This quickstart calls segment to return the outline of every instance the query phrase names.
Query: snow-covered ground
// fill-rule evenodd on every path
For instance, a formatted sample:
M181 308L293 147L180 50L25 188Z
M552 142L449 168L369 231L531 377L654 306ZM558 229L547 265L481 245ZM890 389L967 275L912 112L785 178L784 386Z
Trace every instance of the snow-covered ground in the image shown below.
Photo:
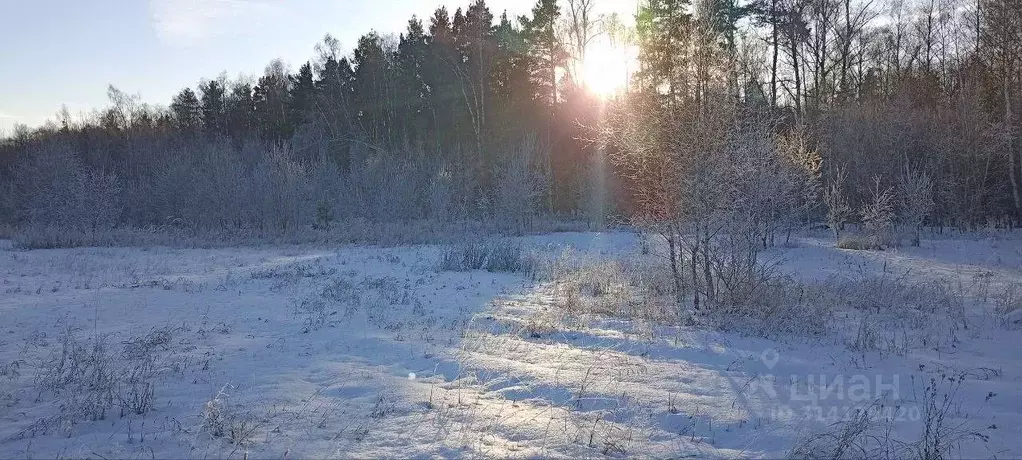
M793 248L775 248L763 256L805 283L843 286L841 299L895 296L915 302L895 323L879 303L876 316L848 311L847 305L827 305L827 335L763 336L595 316L565 322L556 314L562 293L557 282L525 275L439 271L440 246L192 250L116 248L24 251L0 247L0 457L191 458L290 458L472 456L777 457L812 434L832 432L858 408L873 405L894 437L910 441L920 438L928 406L945 407L940 435L959 442L955 454L967 457L1019 457L1022 453L1022 335L1005 306L1022 302L1022 239L995 236L924 241L922 247L883 252L837 251L823 238L801 238ZM532 236L522 242L547 258L576 257L591 260L641 258L638 238L626 232ZM892 294L886 284L915 286Z

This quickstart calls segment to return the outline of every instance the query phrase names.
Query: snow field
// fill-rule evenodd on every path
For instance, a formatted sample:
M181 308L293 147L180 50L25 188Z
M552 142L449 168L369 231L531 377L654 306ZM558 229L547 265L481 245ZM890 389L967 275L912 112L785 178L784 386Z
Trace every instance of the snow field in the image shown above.
M768 250L785 295L763 301L770 313L723 311L687 319L664 294L672 282L654 255L643 255L639 238L629 233L572 233L526 237L518 242L538 259L532 274L439 270L449 247L308 247L199 250L112 248L0 252L0 457L254 458L479 456L546 457L770 457L844 450L872 454L881 448L900 454L946 449L953 456L1010 457L1022 451L1019 333L1014 317L1022 305L1022 241L1010 238L924 240L923 247L883 252L842 251L822 239L802 238L795 247Z

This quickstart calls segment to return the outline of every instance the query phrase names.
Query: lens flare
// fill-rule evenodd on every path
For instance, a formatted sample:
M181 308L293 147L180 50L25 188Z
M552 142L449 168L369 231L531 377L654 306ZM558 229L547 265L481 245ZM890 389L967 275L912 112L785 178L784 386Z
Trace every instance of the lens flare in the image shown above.
M631 57L627 48L619 46L614 46L606 42L596 42L588 46L584 60L581 65L581 81L591 91L605 98L611 97L626 89L630 76L630 63Z

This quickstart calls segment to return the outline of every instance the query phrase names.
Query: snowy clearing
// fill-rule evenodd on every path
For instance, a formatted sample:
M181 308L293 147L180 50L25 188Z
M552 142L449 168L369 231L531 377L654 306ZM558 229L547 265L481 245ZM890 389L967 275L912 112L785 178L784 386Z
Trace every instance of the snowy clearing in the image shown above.
M941 426L932 428L963 457L1015 457L1022 454L1022 340L1017 322L1022 306L1022 239L995 236L924 241L922 247L885 252L836 250L829 239L802 238L791 248L774 248L762 256L807 285L827 285L842 293L819 299L897 299L914 307L895 312L878 303L876 313L839 304L818 306L828 313L815 334L756 334L741 326L669 326L642 316L610 316L572 308L565 280L550 276L438 270L443 246L193 250L112 248L21 251L0 246L0 457L244 458L487 456L538 457L778 457L815 436L847 428L857 408L869 408L888 422L874 428L908 444L924 437L928 408L939 409ZM540 235L520 240L546 261L570 259L581 265L646 260L636 235L619 232ZM627 281L588 295L628 303ZM816 325L814 318L803 316L787 326Z

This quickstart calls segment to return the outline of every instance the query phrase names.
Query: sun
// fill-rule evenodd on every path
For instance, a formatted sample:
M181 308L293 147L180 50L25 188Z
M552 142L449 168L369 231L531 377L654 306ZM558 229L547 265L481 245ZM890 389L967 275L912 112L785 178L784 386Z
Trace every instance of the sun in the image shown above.
M589 90L605 99L611 98L626 89L630 78L632 57L628 48L620 46L614 46L605 41L591 43L587 48L585 57L581 64L581 81Z

